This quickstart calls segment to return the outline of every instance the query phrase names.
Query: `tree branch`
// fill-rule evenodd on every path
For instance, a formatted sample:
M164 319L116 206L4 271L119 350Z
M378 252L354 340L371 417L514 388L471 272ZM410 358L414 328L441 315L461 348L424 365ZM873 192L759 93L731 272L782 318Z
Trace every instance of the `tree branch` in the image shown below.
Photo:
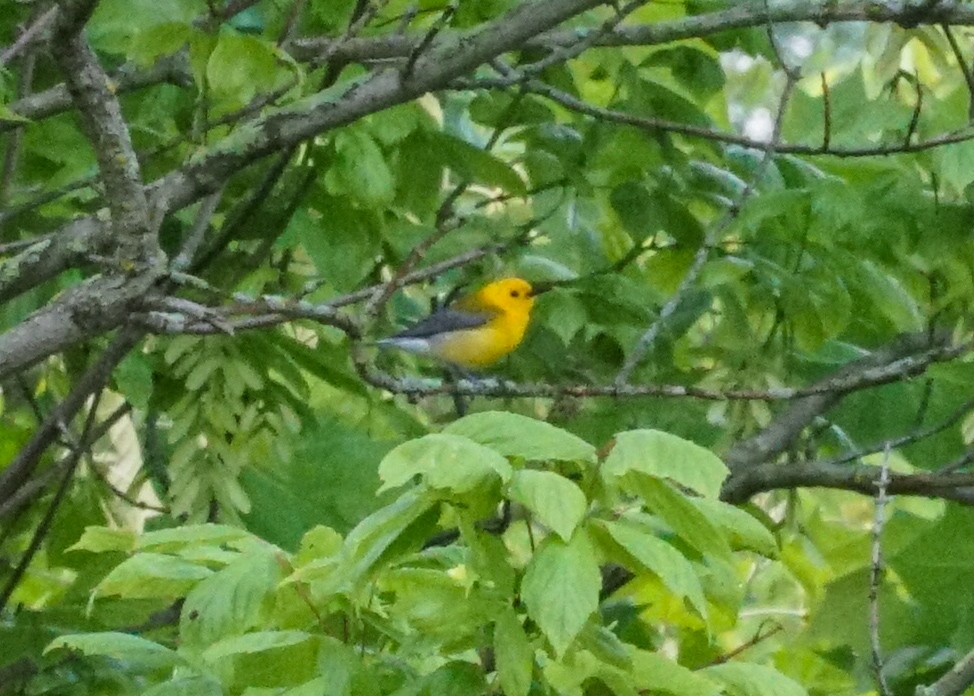
M109 87L110 82L93 51L79 30L94 3L78 3L86 9L78 11L80 19L67 10L62 11L55 30L55 37L59 44L55 57L65 78L68 90L78 107L82 127L93 146L111 215L115 242L118 246L118 258L134 262L154 262L160 253L155 234L150 230L149 207L141 179L141 171L117 97Z
M961 696L974 682L974 649L956 663L952 669L945 674L933 684L929 686L917 686L916 691L916 696Z
M802 431L818 417L836 405L847 392L827 388L809 397L797 400L786 409L774 417L770 423L755 435L739 441L724 454L723 459L733 473L775 459L791 445ZM886 366L905 360L921 351L946 347L946 340L940 336L932 346L930 336L926 331L908 334L864 357L846 364L834 373L816 383L813 387L829 385L865 372L882 369Z
M183 52L161 59L148 69L140 70L131 65L123 66L109 76L110 83L115 93L120 94L165 83L183 86L193 83L187 57ZM17 100L7 105L11 111L33 121L38 121L70 109L74 105L66 84L60 84L45 90ZM21 125L13 121L0 121L0 133L15 129Z
M772 490L811 487L831 488L856 492L872 496L876 490L877 467L868 465L837 465L830 462L805 461L790 463L786 466L776 463L768 463L756 466L739 473L732 473L725 483L721 496L723 501L738 504L744 502L757 493ZM974 506L974 473L923 473L905 474L891 473L887 487L888 494L904 494L951 500Z
M501 79L481 78L470 79L460 78L451 83L455 89L486 89L518 87L551 100L570 110L590 116L598 120L622 124L653 132L663 131L761 150L767 143L733 133L654 117L642 116L589 104L565 92L538 80L521 81L506 77ZM967 126L961 129L922 140L856 147L836 147L827 138L819 145L780 143L775 152L786 154L819 155L849 158L914 153L974 139L974 130Z
M944 2L932 3L920 9L909 3L882 3L871 0L842 0L835 2L812 2L808 0L791 0L786 2L766 3L759 0L755 2L739 2L731 9L690 16L681 19L616 27L613 31L603 33L591 44L595 47L650 46L693 38L705 37L728 31L766 26L771 23L810 21L822 27L842 22L894 23L906 29L921 25L974 26L974 7L965 4ZM335 56L353 62L378 61L407 57L421 38L421 33L388 35L342 41L331 36L296 40L291 48L292 55L299 60L309 60L322 51L332 51ZM524 48L547 50L572 46L587 39L596 29L584 28L544 32L525 41Z

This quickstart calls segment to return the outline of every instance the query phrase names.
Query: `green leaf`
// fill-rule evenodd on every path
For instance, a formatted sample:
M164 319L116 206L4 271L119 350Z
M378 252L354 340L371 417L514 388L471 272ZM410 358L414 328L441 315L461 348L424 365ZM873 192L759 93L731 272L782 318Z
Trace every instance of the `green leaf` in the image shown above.
M139 409L146 409L152 392L153 384L153 375L151 366L143 354L136 352L132 352L123 359L116 368L113 374L118 389L132 405Z
M568 544L555 537L548 537L528 564L521 586L521 595L530 616L539 626L558 655L564 655L589 618L597 608L601 579L598 563L587 537L583 534L576 534Z
M495 411L487 411L469 415L455 421L443 429L442 433L462 436L488 447L505 456L519 457L531 461L557 460L570 461L594 461L596 452L593 446L576 436L551 424L515 413Z
M621 641L619 637L611 630L605 626L598 625L594 622L588 622L578 637L578 645L579 649L588 651L602 662L622 670L627 670L631 667L630 646Z
M923 315L916 301L897 278L881 269L873 262L867 260L859 264L864 273L864 277L860 279L859 285L873 302L875 308L881 313L900 331L920 331L924 322Z
M569 541L575 529L584 517L587 507L587 501L584 494L575 483L564 477L552 472L532 470L522 470L514 473L510 483L509 494L511 499L524 505L545 525L551 529L565 541Z
M328 278L334 289L345 291L357 286L371 266L378 239L370 212L355 208L348 196L333 196L322 194L316 197L314 208L300 208L291 218L279 244L286 247L298 242L307 253L321 276ZM362 392L361 384L354 385L349 377L336 380L336 375L342 374L343 363L330 358L329 352L338 353L327 342L321 341L319 345L323 353L314 360L309 357L304 361L307 368L327 381L354 392Z
M130 529L121 529L96 526L87 526L84 531L81 538L66 550L73 551L83 550L98 553L108 551L123 551L128 552L135 549L137 537L136 533Z
M627 181L615 187L610 193L609 200L612 207L626 231L632 236L635 243L639 244L659 229L658 205L644 185L631 181Z
M187 676L189 677L178 678L158 684L141 692L141 696L223 696L224 692L218 680L209 676Z
M715 526L685 495L677 491L671 484L638 471L632 471L625 476L624 483L628 489L643 498L649 510L660 517L672 528L675 533L699 551L704 558L713 557L718 561L729 562L731 554L729 545L722 531Z
M722 484L728 473L728 469L720 459L707 449L669 433L656 430L636 430L616 434L614 447L606 459L604 469L606 475L621 476L630 471L637 471L657 477L671 479L681 485L707 497L717 498Z
M227 636L242 633L258 625L263 603L277 585L281 572L271 548L266 546L241 555L237 560L202 581L189 592L180 615L180 638L184 647L201 649Z
M212 575L212 570L176 557L158 553L145 552L136 554L119 565L106 576L96 588L97 593L103 595L117 595L127 598L167 598L183 596L186 592L200 581Z
M198 31L189 22L166 22L147 27L137 32L137 39L132 42L129 53L133 60L145 68L161 57L178 52L187 45Z
M10 109L6 104L0 103L0 121L6 121L18 123L30 123L30 119L24 117Z
M338 132L335 141L337 159L331 171L344 182L344 192L368 206L385 206L392 202L395 192L394 178L382 150L372 137L362 128L354 128Z
M216 44L206 64L206 73L207 83L212 93L219 98L228 100L235 105L243 105L250 101L259 90L272 87L278 72L278 58L274 45L252 36L242 35L231 32L223 32L219 36Z
M484 681L484 673L480 666L464 661L457 660L449 662L441 666L423 679L422 687L417 696L467 696L487 693Z
M123 663L135 663L148 667L163 667L180 665L185 661L175 652L152 641L131 634L116 632L97 632L95 633L77 634L60 637L51 642L44 650L45 654L60 648L64 648L90 656L103 656L118 660Z
M612 541L624 552L629 562L624 564L632 569L649 571L659 577L665 587L678 596L687 600L702 619L707 620L707 607L702 585L693 564L671 545L649 533L619 522L599 521L595 528L604 530Z
M438 517L438 508L427 492L417 487L401 495L392 503L376 511L363 520L347 535L342 556L342 572L338 573L329 589L355 591L364 576L385 559L394 554L396 550L405 546L419 547L423 540L422 536L428 533ZM315 561L303 569L298 570L295 577L314 572ZM325 559L324 566L328 566L332 559Z
M669 693L675 696L717 696L723 692L719 684L699 672L694 672L668 658L663 655L643 650L633 650L632 663L633 682L644 690Z
M202 658L208 662L212 662L232 655L257 653L269 650L298 644L313 637L311 634L297 630L290 630L274 631L261 631L233 637L222 640L212 645L202 653Z
M751 550L770 558L777 556L778 547L775 537L769 529L747 511L721 501L698 498L689 498L690 502L700 510L706 517L720 526L727 535L732 547Z
M701 669L698 673L725 685L727 695L732 696L809 696L803 687L774 669L761 665L738 662L728 662Z
M465 437L449 434L432 434L402 444L389 452L379 465L379 476L384 481L381 491L402 486L418 475L432 488L449 490L458 493L465 493L484 486L492 479L498 477L505 482L511 477L512 469L507 460L492 449L483 446Z
M252 535L245 530L227 525L213 524L190 525L155 531L146 533L137 541L136 548L143 550L149 549L161 552L175 552L189 546L238 543L247 539L255 539Z
M492 154L452 135L437 131L430 131L425 134L429 147L436 151L446 164L463 178L485 184L496 186L516 196L523 196L526 192L525 183L513 168L505 162Z
M527 696L531 686L534 663L534 650L529 641L526 634L513 609L507 607L500 615L494 624L494 652L499 680L505 696Z

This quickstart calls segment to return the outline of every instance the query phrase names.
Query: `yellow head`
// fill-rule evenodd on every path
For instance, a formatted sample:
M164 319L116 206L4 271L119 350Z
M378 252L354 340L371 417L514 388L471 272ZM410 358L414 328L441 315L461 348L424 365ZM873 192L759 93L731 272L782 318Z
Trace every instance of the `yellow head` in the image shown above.
M530 283L520 278L505 278L488 284L461 302L464 308L496 311L501 313L527 317L532 309L534 302L533 289Z

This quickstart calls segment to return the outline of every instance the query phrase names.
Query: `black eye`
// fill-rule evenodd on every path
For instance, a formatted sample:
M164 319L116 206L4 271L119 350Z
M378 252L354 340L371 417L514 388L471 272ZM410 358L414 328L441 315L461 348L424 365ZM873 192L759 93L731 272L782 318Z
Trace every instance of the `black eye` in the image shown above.
M517 290L513 290L510 292L510 296L514 298L519 298L521 293Z

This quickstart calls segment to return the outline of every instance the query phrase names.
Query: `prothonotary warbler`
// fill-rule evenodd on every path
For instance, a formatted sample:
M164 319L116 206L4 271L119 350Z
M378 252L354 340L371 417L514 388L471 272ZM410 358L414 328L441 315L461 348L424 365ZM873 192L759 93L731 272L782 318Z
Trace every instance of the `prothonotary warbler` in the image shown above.
M394 347L414 353L433 356L447 363L466 369L480 368L494 363L515 349L523 339L529 320L535 297L538 293L529 282L519 278L506 278L488 284L479 290L458 300L447 307L436 311L414 325L391 337L378 341L377 345Z

